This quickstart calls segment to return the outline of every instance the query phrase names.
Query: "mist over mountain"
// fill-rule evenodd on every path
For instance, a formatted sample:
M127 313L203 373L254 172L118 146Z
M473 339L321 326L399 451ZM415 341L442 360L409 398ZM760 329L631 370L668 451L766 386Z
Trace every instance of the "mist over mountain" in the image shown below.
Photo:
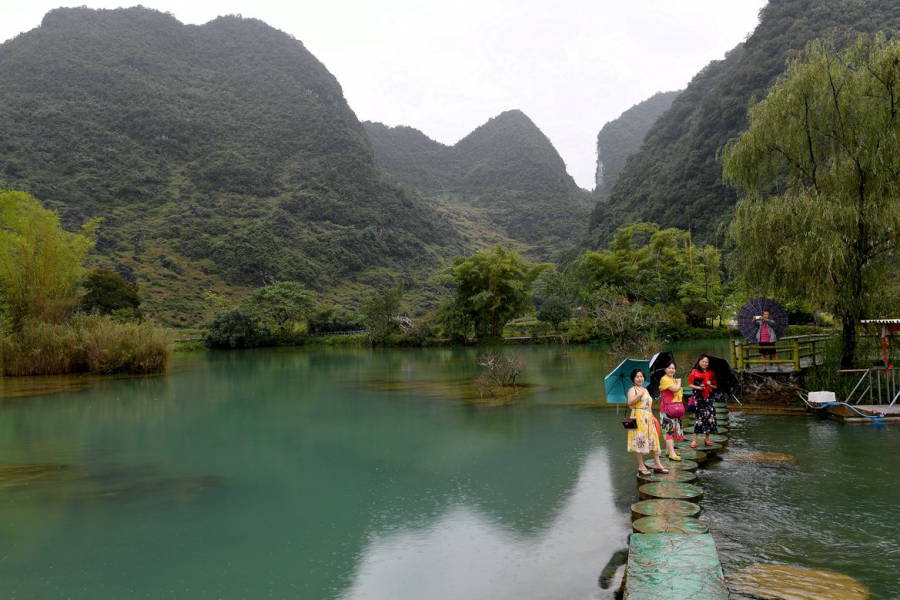
M549 140L525 114L518 110L511 110L494 117L452 146L444 146L411 127L388 127L379 123L365 122L365 127L372 141L376 162L403 183L438 203L453 217L477 221L477 227L465 227L473 243L485 242L477 232L480 228L501 232L509 241L518 242L526 254L535 259L548 261L558 251L574 243L582 232L591 207L590 194L579 187L567 173L565 164Z
M66 8L49 11L40 26L0 46L0 188L25 189L59 212L70 227L96 215L104 218L98 242L101 263L138 282L151 308L171 323L196 317L205 290L233 291L279 280L298 280L317 290L329 289L346 281L368 284L384 278L384 269L402 273L440 263L460 241L452 226L434 208L376 167L368 136L348 104L336 79L298 40L257 20L227 15L200 26L184 26L171 15L138 7L112 10Z
M612 188L626 162L627 158L639 150L647 132L657 120L671 105L680 91L658 93L623 112L618 118L605 124L597 136L597 167L595 177L595 196L606 196Z
M881 29L900 30L900 11L896 2L885 0L773 0L761 11L759 25L750 37L727 54L723 60L713 61L698 74L646 134L643 145L627 162L606 199L600 198L590 218L590 237L592 246L604 246L616 229L624 224L641 220L655 222L663 226L687 227L689 218L692 230L704 243L720 239L724 225L730 221L737 199L735 191L724 185L721 179L721 164L716 155L728 140L740 134L748 126L747 109L752 98L761 99L785 68L787 60L797 54L809 40L827 35L831 30L872 33Z

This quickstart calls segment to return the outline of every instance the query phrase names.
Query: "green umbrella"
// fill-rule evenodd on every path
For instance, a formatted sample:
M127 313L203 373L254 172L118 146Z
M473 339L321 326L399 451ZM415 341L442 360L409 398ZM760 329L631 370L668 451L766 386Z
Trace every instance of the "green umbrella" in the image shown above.
M605 378L605 386L607 403L621 404L626 402L628 389L633 386L630 376L634 369L640 369L644 374L645 379L643 385L645 388L649 383L650 361L626 358L611 372Z

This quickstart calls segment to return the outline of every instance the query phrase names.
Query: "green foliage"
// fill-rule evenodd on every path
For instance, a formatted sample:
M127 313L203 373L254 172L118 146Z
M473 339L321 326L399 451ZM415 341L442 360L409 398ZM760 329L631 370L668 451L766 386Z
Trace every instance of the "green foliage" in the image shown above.
M271 341L265 329L256 317L248 314L240 309L233 309L216 315L210 325L209 331L205 338L207 346L214 349L229 349L252 348L268 345Z
M581 282L582 298L587 302L594 290L608 288L624 291L629 301L639 301L654 305L679 305L690 325L696 327L708 324L716 314L723 295L721 276L721 257L719 251L710 246L694 247L688 233L674 228L662 229L657 225L649 223L639 223L619 229L607 250L586 252L579 260L568 266L566 271Z
M119 319L140 319L140 313L138 309L141 303L137 285L127 283L121 276L111 271L103 269L95 269L88 274L83 284L85 292L80 301L80 309L88 313L95 312L106 315L118 314Z
M477 338L499 337L507 321L524 313L531 305L529 290L542 271L552 267L546 264L530 266L515 251L499 245L492 251L479 251L468 259L456 258L453 274L456 287L456 308L472 318Z
M259 288L244 298L239 307L243 313L257 319L259 323L269 334L277 339L282 339L294 330L297 325L316 310L317 304L311 293L306 290L302 284L295 282L282 282Z
M562 297L555 295L550 297L541 304L536 314L538 320L550 324L558 332L560 324L570 319L572 314L572 310L570 304Z
M747 198L739 203L731 230L736 245L732 257L735 270L747 284L758 286L780 297L817 302L840 318L843 329L843 369L853 364L858 323L873 307L872 299L879 295L896 269L896 255L900 235L900 137L900 38L861 36L841 52L835 38L812 41L763 100L750 109L750 128L727 147L724 157L724 176L747 191Z
M22 332L27 322L60 324L78 301L81 282L85 273L83 262L93 243L93 234L98 224L97 220L89 220L78 235L63 231L57 213L44 209L34 197L24 192L0 190L0 299L5 318L14 332Z
M66 323L34 322L20 332L0 338L0 358L5 376L81 373L104 374L123 373L146 374L163 372L168 364L172 348L172 335L148 322L119 322L108 316L79 314Z
M310 333L324 333L348 331L361 330L365 328L365 323L361 320L360 316L349 311L328 306L320 308L307 318L308 328Z
M592 248L604 246L619 227L639 219L653 221L664 227L686 228L690 218L691 228L698 240L708 243L723 240L723 228L730 222L737 199L736 192L723 183L717 154L726 143L747 127L747 109L753 97L762 98L784 70L786 61L797 54L811 40L822 37L832 30L872 33L882 30L900 30L900 15L893 0L793 0L768 3L761 11L759 24L751 36L728 53L723 60L714 61L700 71L649 131L640 150L629 158L608 198L597 203L590 222Z
M400 325L397 319L400 313L403 291L401 285L393 288L389 288L375 294L362 308L363 320L369 329L371 338L377 343L382 343L391 334L399 332Z
M378 163L404 184L430 198L440 198L451 214L469 213L472 209L486 215L491 235L502 230L509 239L523 243L527 254L539 260L548 260L556 252L576 242L590 211L590 195L578 187L566 171L565 164L548 139L525 114L517 110L503 112L475 130L452 147L445 146L408 127L389 128L377 123L365 123ZM484 246L496 239L481 236L477 230L470 233L477 246Z
M339 83L299 41L259 21L235 16L220 17L201 26L183 25L170 15L138 7L112 10L61 8L48 13L40 27L0 44L0 186L26 190L58 211L67 226L101 214L107 222L96 244L106 268L133 270L140 283L148 310L171 322L187 316L199 321L203 305L201 288L230 295L277 281L299 281L323 291L376 268L431 268L450 256L458 235L435 209L376 167L367 135L343 96Z

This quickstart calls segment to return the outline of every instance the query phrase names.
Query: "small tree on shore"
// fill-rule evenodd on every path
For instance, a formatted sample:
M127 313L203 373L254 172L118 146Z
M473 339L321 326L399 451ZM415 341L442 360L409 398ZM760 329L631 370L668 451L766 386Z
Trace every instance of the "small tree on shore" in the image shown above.
M14 332L21 332L27 320L54 324L63 322L78 302L85 271L83 265L86 255L94 245L94 233L101 220L93 218L83 226L81 233L69 233L61 228L58 213L43 208L35 198L25 192L15 191L0 191L0 302L8 325Z
M543 302L537 312L536 316L539 321L550 324L554 330L558 332L560 324L571 318L572 310L569 304L561 296L552 296Z
M530 305L530 291L533 283L540 273L551 266L547 264L529 265L513 250L497 245L493 251L480 251L466 259L458 258L452 272L457 291L456 306L471 317L478 338L500 337L506 323L511 319L521 315Z

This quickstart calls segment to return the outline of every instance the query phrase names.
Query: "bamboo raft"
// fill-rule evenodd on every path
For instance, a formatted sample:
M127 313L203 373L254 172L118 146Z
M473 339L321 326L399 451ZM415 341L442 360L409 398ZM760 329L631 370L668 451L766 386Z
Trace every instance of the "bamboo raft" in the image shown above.
M716 406L720 433L709 436L713 446L704 445L702 434L698 435L697 449L689 448L694 428L685 426L685 441L676 443L676 451L683 459L677 462L661 456L661 463L671 471L667 474L637 475L638 493L641 501L631 505L633 534L631 535L625 574L620 590L625 600L646 600L664 598L690 598L696 600L726 600L729 596L717 550L707 524L699 519L703 494L696 472L701 465L706 466L710 457L718 457L727 451L729 438L721 433L727 434L728 410Z

